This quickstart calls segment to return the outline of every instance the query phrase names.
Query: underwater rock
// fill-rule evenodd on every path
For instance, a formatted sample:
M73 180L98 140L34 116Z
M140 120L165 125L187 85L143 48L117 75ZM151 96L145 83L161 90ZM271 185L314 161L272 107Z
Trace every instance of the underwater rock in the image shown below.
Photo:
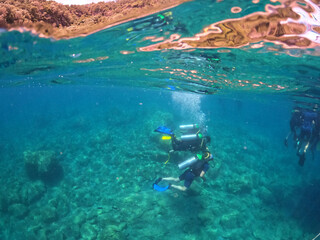
M21 200L24 204L28 205L33 203L40 199L45 194L46 190L46 188L44 184L40 181L35 181L37 182L27 183L21 187Z
M63 240L65 239L62 232L59 230L57 230L53 232L48 238L49 239L59 240Z
M6 212L8 207L8 203L6 198L5 197L1 195L0 198L0 212Z
M214 156L213 164L210 165L213 165L213 169L210 174L210 178L212 179L216 179L219 175L221 168L222 164L222 160L219 158L215 158Z
M73 239L71 240L77 239L81 239L80 233L80 229L78 225L74 224L70 224L70 222L66 222L64 226L60 227L62 228L60 229L64 237L64 239ZM83 237L82 239L84 239Z
M73 223L77 225L82 225L86 220L86 215L84 211L80 211L80 212L76 214L73 218Z
M9 206L8 211L11 215L17 218L22 219L26 216L28 212L28 208L25 205L21 204L13 204Z
M223 215L220 220L220 224L225 228L230 229L234 229L238 227L239 213L238 211L234 211L229 214Z
M252 189L252 184L251 180L249 176L243 176L236 178L234 181L230 182L227 186L227 191L230 193L236 194L243 193L250 193Z
M40 229L37 235L37 239L42 240L47 240L48 238L47 237L46 230L44 229Z
M26 151L22 154L24 154L24 158L25 166L27 173L30 178L34 180L39 179L43 180L46 183L53 183L57 181L62 180L61 179L63 175L63 171L61 167L58 162L58 160L56 154L52 151Z
M21 203L21 197L20 193L21 187L21 183L17 183L15 184L11 184L5 189L7 190L3 191L7 193L1 197L3 197L5 202L9 205L16 203Z
M212 213L209 211L200 211L202 212L198 213L198 219L200 220L201 224L205 225L204 226L208 223L212 221Z
M86 223L84 223L81 227L80 231L81 233L82 239L88 239L88 240L92 239L96 239L97 233L97 228L96 230L95 225L92 224L88 222ZM106 239L108 239L107 237Z
M104 228L103 229L98 235L97 239L100 240L106 240L104 239L113 240L123 240L127 239L124 234L123 231L126 225L127 224L120 224L119 226L115 225L110 225Z
M276 200L275 199L271 191L267 188L263 186L261 186L258 191L259 198L265 202L266 203L272 203Z
M58 218L57 212L55 207L51 206L47 206L41 209L41 218L43 222L47 223L51 223L55 222Z
M134 186L132 191L136 193L139 193L141 191L141 187L138 185L134 185Z
M88 146L96 150L106 151L110 151L112 146L113 145L109 143L111 143L114 141L114 137L112 133L112 130L108 128L104 129L103 129L93 136L88 143ZM88 156L83 156L86 157ZM89 160L88 158L87 160Z
M0 192L4 192L7 194L1 194L0 199L0 211L4 212L8 211L9 206L15 204L22 204L26 206L27 207L42 198L46 191L46 189L44 185L41 181L31 182L33 183L27 182L22 182L22 180L16 179L14 179L16 180L12 183L2 186Z
M64 194L61 192L56 192L53 198L50 199L50 205L55 208L55 210L57 214L57 218L63 218L67 216L70 216L70 205L73 200L65 194ZM60 191L62 191L61 188Z

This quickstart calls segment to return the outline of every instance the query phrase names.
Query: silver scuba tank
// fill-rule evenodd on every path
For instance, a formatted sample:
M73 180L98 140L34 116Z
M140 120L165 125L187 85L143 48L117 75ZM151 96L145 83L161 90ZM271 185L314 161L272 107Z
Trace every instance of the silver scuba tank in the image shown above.
M200 133L199 134L195 134L183 135L181 137L181 141L190 141L200 139L204 136Z
M189 159L188 159L183 162L179 164L178 165L179 169L184 169L190 166L195 163L198 159L197 157L193 157Z
M192 130L199 129L199 125L197 124L190 124L186 125L181 125L179 126L180 130Z

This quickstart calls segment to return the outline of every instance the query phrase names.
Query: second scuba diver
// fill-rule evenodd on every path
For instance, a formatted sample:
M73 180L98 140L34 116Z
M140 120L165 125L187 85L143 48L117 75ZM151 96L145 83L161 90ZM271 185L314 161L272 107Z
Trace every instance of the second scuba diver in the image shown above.
M182 169L188 168L184 173L177 178L173 177L169 177L161 178L157 179L153 186L158 186L157 184L162 180L166 181L170 181L177 182L184 181L184 186L172 184L170 183L165 189L174 188L182 191L186 191L191 185L195 178L200 177L204 180L206 179L204 177L210 166L209 165L209 161L213 160L212 154L208 151L207 151L202 155L200 154L179 164L179 168Z
M314 158L314 153L317 143L319 139L319 116L317 111L317 107L314 107L312 111L308 110L306 110L302 111L302 122L299 137L298 135L297 148L297 154L299 157L299 165L302 166L304 165L306 153L309 147L311 148L312 158Z
M290 121L290 131L285 140L285 145L288 146L288 139L291 134L293 134L294 145L297 151L297 155L299 158L299 166L303 166L305 162L307 150L311 149L312 158L314 158L314 152L316 147L319 140L320 128L320 123L319 119L320 117L317 104L316 103L312 110L304 109L296 107L292 112L292 115Z
M179 137L176 136L169 128L162 126L158 128L154 131L169 135L171 136L172 146L172 150L170 150L170 153L177 151L190 151L193 153L195 153L199 151L204 151L208 150L207 147L207 143L208 145L211 141L211 140L210 136L204 136L201 132L198 124L191 124L187 125L180 125L179 128L180 130L183 134Z

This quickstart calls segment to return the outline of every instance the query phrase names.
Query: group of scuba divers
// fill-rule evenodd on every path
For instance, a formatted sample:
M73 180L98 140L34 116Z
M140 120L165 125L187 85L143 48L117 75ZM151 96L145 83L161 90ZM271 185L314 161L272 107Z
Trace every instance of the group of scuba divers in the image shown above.
M188 125L180 125L179 128L182 136L178 137L174 134L172 130L164 126L159 127L154 131L165 135L164 136L170 138L172 143L172 150L169 151L169 154L174 152L181 151L186 151L191 152L194 156L178 164L180 170L186 169L183 174L178 177L169 177L159 178L155 181L153 185L153 189L160 191L166 191L167 189L174 188L182 191L186 191L190 187L192 183L195 178L200 177L205 180L204 176L210 167L208 162L213 160L213 157L207 146L211 140L210 136L206 136L202 133L198 124L190 124ZM173 182L179 182L184 180L184 185L171 184ZM166 182L165 186L160 186L164 184L162 181Z
M318 110L318 106L319 105L315 104L312 110L299 108L300 107L295 107L292 111L290 122L290 131L286 137L284 142L285 146L288 146L288 139L292 134L294 145L296 149L298 158L299 156L299 165L302 166L304 165L306 157L306 153L310 150L312 155L312 159L314 159L314 153L317 147L317 145L320 139L320 113Z
M190 152L195 156L178 164L179 169L182 170L187 169L178 177L170 177L158 178L153 184L153 189L160 191L165 191L171 188L174 188L185 192L191 185L195 178L200 177L205 181L204 177L209 168L209 162L213 160L213 156L207 146L211 140L210 136L207 136L202 133L198 124L190 124L188 125L180 125L179 129L182 135L179 137L170 129L164 126L159 127L153 131L163 134L163 138L171 139L172 145L172 150L170 150L168 154L179 151L186 151ZM286 137L284 142L285 146L288 146L288 140L291 134L293 136L294 148L295 146L299 159L299 165L303 167L306 157L306 153L310 150L313 158L314 158L314 154L320 139L320 113L318 110L318 105L315 105L312 110L304 109L297 107L292 110L292 115L290 121L290 131ZM184 185L171 184L173 182L179 182L184 180ZM167 184L163 185L162 181L167 181Z

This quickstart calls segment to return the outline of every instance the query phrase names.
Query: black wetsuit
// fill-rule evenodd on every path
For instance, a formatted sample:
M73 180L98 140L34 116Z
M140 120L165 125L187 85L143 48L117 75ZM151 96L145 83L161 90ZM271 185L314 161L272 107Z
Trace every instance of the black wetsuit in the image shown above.
M204 138L187 141L178 140L174 135L172 138L172 147L174 151L192 151L190 152L205 151L206 149L207 140L204 136Z
M305 146L309 141L311 151L312 153L312 157L314 157L314 151L316 147L317 143L319 139L319 114L316 112L307 110L302 112L302 121L300 134L298 138L299 142L297 150L297 155L301 158L299 159L299 163L302 167L304 164L305 158L305 154L303 151Z
M189 188L195 178L200 176L200 175L202 171L207 172L207 171L209 168L210 167L207 161L201 160L199 160L196 162L180 176L179 177L180 181L184 180L184 186L187 188Z
M315 127L316 122L318 117L316 112L306 111L305 110L302 114L302 119L301 132L299 138L300 141L305 140L303 139L310 140L313 134L313 131Z
M296 141L297 139L297 132L298 128L300 128L302 124L302 112L299 110L297 110L293 112L290 120L290 129L293 134L293 140Z

